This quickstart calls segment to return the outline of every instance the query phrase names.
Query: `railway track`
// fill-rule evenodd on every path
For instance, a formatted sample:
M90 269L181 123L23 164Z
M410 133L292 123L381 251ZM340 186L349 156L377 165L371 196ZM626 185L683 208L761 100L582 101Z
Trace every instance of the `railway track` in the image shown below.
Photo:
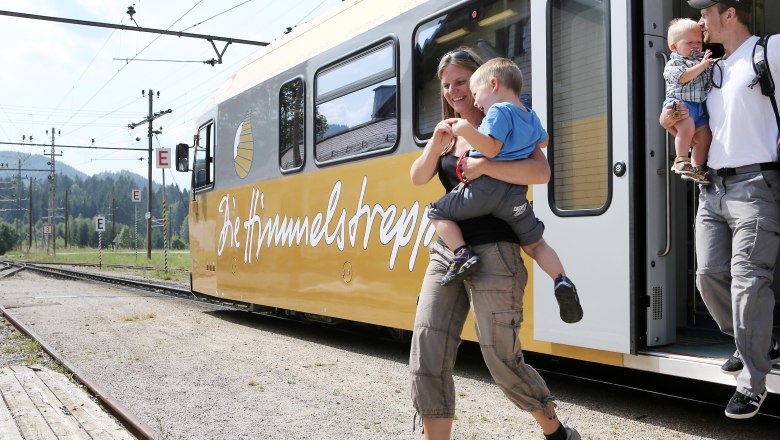
M628 392L636 392L662 399L673 399L710 407L715 410L722 409L733 391L733 387L650 373L531 353L527 353L525 358L541 372L568 381L587 383L594 385L606 385ZM249 304L220 300L216 298L194 294L188 289L162 283L129 279L115 276L64 268L49 264L44 265L10 262L0 262L0 277L21 270L31 270L48 276L95 281L177 298L181 300L205 303L224 308L254 312L291 321L315 322L321 324L343 323L340 330L366 337L365 325L334 320L325 321L290 312L286 313L275 309L260 309ZM482 361L477 344L464 344L463 355L458 360L478 364ZM780 420L780 404L773 397L765 403L760 414ZM46 351L60 361L59 356L30 331L20 328L24 333L40 342ZM388 336L376 331L375 336L379 338ZM98 389L94 394L100 399L102 392ZM114 404L109 400L105 407L109 408ZM118 419L123 420L121 414L114 414ZM89 265L77 265L81 270ZM63 362L67 369L75 369ZM90 388L87 380L86 387Z

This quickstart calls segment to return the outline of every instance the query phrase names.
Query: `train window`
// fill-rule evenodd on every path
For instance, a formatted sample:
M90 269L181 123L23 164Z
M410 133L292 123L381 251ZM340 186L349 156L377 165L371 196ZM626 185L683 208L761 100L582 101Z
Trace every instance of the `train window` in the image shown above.
M609 6L608 1L596 0L552 0L551 4L550 25L550 45L548 55L551 77L548 87L550 102L548 130L551 136L551 146L548 150L548 156L552 161L552 178L550 184L550 204L559 215L571 214L581 215L583 210L597 214L608 205L610 195L610 176L609 157L610 153L609 124Z
M199 129L197 143L195 147L194 164L193 163L194 175L194 187L196 190L213 184L214 170L214 122L210 122Z
M364 52L317 73L315 80L316 93L315 112L315 157L318 163L326 163L394 148L398 137L397 118L397 76L395 58L395 43L388 42Z
M530 0L501 0L499 1L486 1L456 9L420 25L415 32L414 62L416 114L414 118L414 131L418 140L424 140L430 137L435 126L442 119L441 89L437 70L439 62L443 55L460 46L467 46L472 48L485 60L500 56L512 59L523 70L524 82L521 99L527 106L531 107L531 88L533 76L531 69L530 22Z
M279 100L280 104L279 117L280 124L279 131L279 153L280 167L282 171L289 171L301 169L303 165L305 148L304 123L305 119L304 108L304 98L305 90L303 81L299 78L285 84L281 87Z

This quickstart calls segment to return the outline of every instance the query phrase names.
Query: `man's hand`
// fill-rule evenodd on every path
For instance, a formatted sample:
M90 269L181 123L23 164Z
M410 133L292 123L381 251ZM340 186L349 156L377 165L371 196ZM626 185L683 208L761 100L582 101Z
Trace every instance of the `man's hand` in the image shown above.
M687 106L682 101L678 101L675 103L669 103L663 108L659 118L659 123L665 130L669 131L672 135L676 135L676 130L674 127L676 123L680 120L688 118L689 114Z

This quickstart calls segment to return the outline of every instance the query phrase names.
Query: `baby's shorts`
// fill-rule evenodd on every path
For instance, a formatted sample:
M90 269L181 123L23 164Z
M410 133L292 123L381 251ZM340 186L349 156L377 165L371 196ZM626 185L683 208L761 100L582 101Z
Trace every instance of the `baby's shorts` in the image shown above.
M707 111L703 102L699 102L681 101L687 106L689 113L689 117L693 118L695 124L695 128L698 128L704 125L709 125L709 120ZM675 101L680 101L679 99L672 97L666 97L662 105L662 108L671 103Z

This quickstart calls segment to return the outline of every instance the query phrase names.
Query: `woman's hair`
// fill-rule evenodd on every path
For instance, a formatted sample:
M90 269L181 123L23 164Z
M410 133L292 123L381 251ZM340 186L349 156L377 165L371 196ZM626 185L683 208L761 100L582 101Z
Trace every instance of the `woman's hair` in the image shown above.
M688 31L695 29L700 31L700 28L697 22L689 18L678 18L671 21L668 28L668 32L667 41L670 47L681 40Z
M437 71L437 77L441 80L442 73L444 68L451 64L457 65L467 69L473 72L483 64L482 58L472 49L467 47L461 46L445 54L440 60ZM443 93L440 93L442 105L442 118L445 119L459 117L459 116L446 100Z

